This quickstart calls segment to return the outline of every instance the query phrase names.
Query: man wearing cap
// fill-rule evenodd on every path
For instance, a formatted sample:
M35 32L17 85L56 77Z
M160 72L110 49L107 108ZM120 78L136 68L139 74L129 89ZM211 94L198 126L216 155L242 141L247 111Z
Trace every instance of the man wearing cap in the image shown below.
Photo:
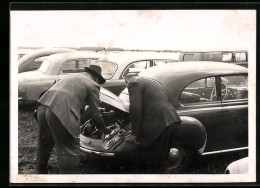
M97 128L107 134L111 132L106 126L99 109L99 96L100 88L99 84L103 84L106 80L101 76L101 67L96 65L90 65L90 67L85 67L85 73L77 73L69 75L52 86L38 101L39 105L37 115L39 126L38 146L36 170L38 174L44 174L48 173L47 164L54 145L56 145L57 153L57 158L59 170L61 174L75 173L79 173L80 155L80 112L87 104L89 107L90 116L94 122Z
M144 157L144 166L146 171L153 172L164 172L167 164L166 163L169 154L171 142L172 137L176 127L182 122L176 111L163 91L160 86L156 81L135 75L130 75L126 77L126 85L128 89L130 102L130 118L132 133L132 135L125 140L137 145L137 149L141 155L139 158Z

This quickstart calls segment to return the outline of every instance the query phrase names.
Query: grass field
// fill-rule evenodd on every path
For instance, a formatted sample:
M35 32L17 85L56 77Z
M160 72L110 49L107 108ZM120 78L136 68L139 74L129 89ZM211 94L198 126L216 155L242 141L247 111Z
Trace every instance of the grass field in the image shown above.
M33 105L19 105L18 136L18 173L21 174L35 174L36 164L37 148L37 144L38 128L37 121L33 117L33 112L34 108ZM222 154L207 156L203 156L192 164L186 173L189 174L220 174L224 173L225 169L229 163L246 156L246 153L230 153L228 154ZM85 174L94 173L131 173L131 171L123 171L119 168L114 168L105 163L101 163L96 160L92 158L91 159L85 156L83 161L82 159L81 173ZM58 174L58 168L56 160L56 151L54 147L49 163L49 173L54 174Z

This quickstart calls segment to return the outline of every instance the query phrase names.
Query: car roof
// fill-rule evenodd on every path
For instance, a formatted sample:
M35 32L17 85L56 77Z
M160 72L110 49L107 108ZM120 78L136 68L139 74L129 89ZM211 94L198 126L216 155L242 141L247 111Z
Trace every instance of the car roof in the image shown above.
M121 51L119 52L111 52L107 54L106 59L108 61L113 61L117 63L118 61L118 63L138 61L148 59L169 59L177 60L178 58L178 57L177 53L173 52L151 52L149 51L145 52L127 51Z
M50 66L47 71L46 74L53 75L57 74L59 71L63 63L68 60L75 59L84 59L82 58L89 59L98 59L104 56L103 54L100 54L96 52L92 51L74 51L76 52L60 53L51 55L47 57L46 56L46 60L50 61L51 62Z
M30 59L35 57L48 55L56 53L69 52L77 51L75 49L65 48L42 48L40 49L34 50L30 53L26 55L19 59L18 64L20 64Z
M117 52L111 52L107 53L105 57L102 59L99 60L103 61L114 62L118 64L118 69L113 77L114 78L119 78L126 67L129 64L133 62L145 60L152 60L161 59L161 60L165 59L170 60L174 60L178 61L178 54L175 52L159 52L147 51L143 52L133 51L121 51Z
M248 52L248 50L182 50L184 51L180 51L180 53L203 53L218 52L225 52L223 53L228 52Z
M190 61L188 62L181 62L153 67L142 71L138 74L142 77L145 77L159 82L167 96L172 96L172 100L177 101L179 96L182 91L186 86L194 81L204 78L209 77L220 75L246 74L248 73L248 69L244 67L237 65L229 63L218 62L200 61ZM174 105L178 105L177 103Z

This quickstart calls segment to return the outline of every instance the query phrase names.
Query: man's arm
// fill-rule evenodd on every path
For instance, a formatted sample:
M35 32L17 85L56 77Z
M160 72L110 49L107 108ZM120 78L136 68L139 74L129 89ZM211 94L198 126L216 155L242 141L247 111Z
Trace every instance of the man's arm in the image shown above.
M109 134L111 131L106 126L104 122L102 114L100 113L99 106L99 88L94 88L96 89L90 90L88 92L88 98L89 110L91 118L95 124L95 125L98 129L103 131L105 134Z

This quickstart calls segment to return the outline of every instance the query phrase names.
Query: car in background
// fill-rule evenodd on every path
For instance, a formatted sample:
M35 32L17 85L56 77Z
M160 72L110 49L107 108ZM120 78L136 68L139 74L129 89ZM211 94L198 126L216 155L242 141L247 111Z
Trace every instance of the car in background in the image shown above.
M28 54L25 55L21 57L18 61L18 73L30 71L35 70L37 70L40 66L45 58L46 57L50 55L58 53L71 52L75 51L77 50L66 48L41 48L43 49L38 49L34 50Z
M75 51L77 52L62 53L54 54L46 57L38 70L31 71L27 72L23 72L18 74L18 97L19 101L37 101L43 94L46 91L57 81L63 78L69 74L73 74L77 73L84 72L84 67L89 66L93 61L102 57L104 55L94 52ZM102 67L102 75L107 79L112 77L117 68L117 64L113 63L96 63Z
M235 51L181 51L179 57L179 61L209 61L222 62L231 63L243 66L247 68L248 68L248 51L246 50L239 50Z
M178 59L178 55L177 53L169 52L157 52L149 51L145 52L131 51L121 51L117 52L113 52L103 53L107 55L102 59L97 60L103 62L105 62L116 63L118 68L111 78L107 79L106 83L102 86L110 91L116 95L119 95L121 91L125 88L125 78L128 73L137 73L141 71L151 67L174 63L178 62L177 57Z
M244 174L248 173L249 158L248 157L244 157L246 158L243 158L239 160L235 161L228 165L228 166L225 171L225 174Z

